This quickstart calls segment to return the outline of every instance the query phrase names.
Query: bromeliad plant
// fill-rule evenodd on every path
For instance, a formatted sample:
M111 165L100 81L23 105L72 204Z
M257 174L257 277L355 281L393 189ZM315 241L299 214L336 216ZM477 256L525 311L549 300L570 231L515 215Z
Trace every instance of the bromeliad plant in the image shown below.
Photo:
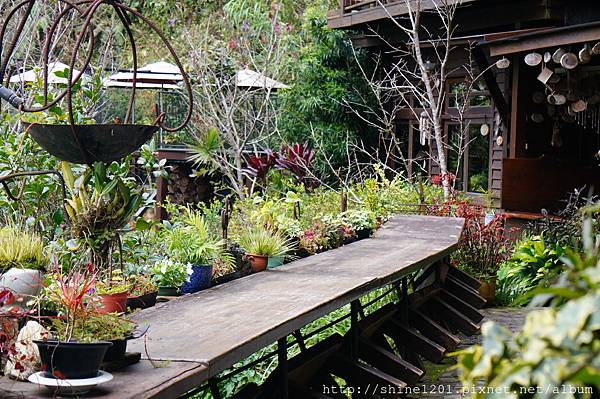
M291 145L283 146L280 151L276 163L278 168L290 172L299 182L304 184L308 188L314 188L316 185L316 181L308 176L315 159L315 152L307 143L303 144L296 143Z
M97 161L92 167L87 167L79 177L75 178L71 165L65 162L61 162L61 167L69 195L65 207L71 222L71 228L73 236L90 251L92 261L103 273L107 272L109 281L112 273L111 250L118 237L118 230L126 226L142 203L142 194L128 186L119 174L110 175L106 164Z

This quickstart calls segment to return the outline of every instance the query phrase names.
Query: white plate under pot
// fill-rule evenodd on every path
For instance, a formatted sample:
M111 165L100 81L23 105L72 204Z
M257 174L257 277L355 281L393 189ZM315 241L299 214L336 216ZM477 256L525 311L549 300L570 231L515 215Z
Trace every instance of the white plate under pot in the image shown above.
M76 396L84 394L88 392L97 385L113 380L113 375L104 371L99 371L98 376L93 378L81 379L60 379L44 377L44 372L39 372L32 375L28 378L29 381L36 384L44 386L52 392L65 396Z

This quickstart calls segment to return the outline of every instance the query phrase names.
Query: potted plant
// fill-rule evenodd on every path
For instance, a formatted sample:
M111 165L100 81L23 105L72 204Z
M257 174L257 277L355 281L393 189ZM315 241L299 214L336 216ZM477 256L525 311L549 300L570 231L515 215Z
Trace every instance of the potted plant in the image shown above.
M57 267L54 277L54 284L46 293L47 297L54 302L59 310L59 317L53 319L48 338L44 340L34 341L39 348L44 376L48 378L67 379L81 379L97 377L100 365L108 348L113 344L99 335L99 331L94 328L96 317L103 317L95 311L95 299L94 287L97 277L97 273L90 269L80 270L73 270L65 274Z
M190 264L192 272L188 279L181 284L181 293L193 293L209 287L212 279L213 263L218 260L232 266L234 262L233 257L224 249L226 245L225 241L210 233L204 217L197 212L187 209L184 217L180 223L167 230L165 240L170 258L186 264Z
M158 287L158 296L176 296L180 295L180 288L184 282L189 281L190 277L193 272L191 264L187 264L169 259L165 259L165 260L155 263L151 270L154 280Z
M374 229L376 225L376 219L373 214L373 213L367 210L357 209L353 209L342 213L340 216L344 224L349 227L355 232L358 239L364 239L369 237Z
M145 274L140 274L131 278L131 289L127 301L127 309L143 309L151 307L155 305L158 292L158 287L151 277Z
M126 311L127 300L131 286L131 284L123 278L122 271L117 269L113 271L107 282L101 280L97 281L95 288L100 299L101 306L97 309L99 313L122 313Z
M283 257L289 254L292 250L290 240L285 238L280 232L273 232L265 228L257 228L259 229L248 230L241 234L239 238L240 246L246 250L249 259L254 273L266 270L268 265L268 261L270 257Z
M0 229L0 271L5 272L0 279L0 287L12 291L16 298L16 303L25 303L27 299L34 297L39 294L43 275L48 263L48 258L44 252L44 244L42 238L35 234L24 230L11 224Z

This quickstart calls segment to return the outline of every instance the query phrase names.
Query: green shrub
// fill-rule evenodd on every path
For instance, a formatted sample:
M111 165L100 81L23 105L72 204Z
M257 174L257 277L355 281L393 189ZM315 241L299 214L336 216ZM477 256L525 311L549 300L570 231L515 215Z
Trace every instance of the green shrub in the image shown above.
M548 242L543 236L532 236L521 240L515 247L512 256L502 264L498 272L498 294L504 303L521 304L527 301L526 293L541 285L546 285L558 276L563 269L563 263L561 259L565 252L565 248L557 243Z

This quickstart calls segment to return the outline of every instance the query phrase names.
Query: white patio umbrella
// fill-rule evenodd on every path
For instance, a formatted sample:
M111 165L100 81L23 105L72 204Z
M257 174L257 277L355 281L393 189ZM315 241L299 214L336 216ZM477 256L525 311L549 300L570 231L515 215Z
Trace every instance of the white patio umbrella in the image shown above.
M182 89L178 84L183 81L183 76L178 66L160 60L137 69L135 89L153 89L158 90L158 106L161 111L163 108L161 91L168 90L170 91ZM128 71L121 71L111 75L103 81L104 88L114 88L133 89L133 84L134 74L132 69ZM132 120L135 120L135 115L132 115Z
M236 73L236 86L241 87L253 88L262 89L285 89L289 87L284 84L255 71L246 68L241 70Z
M43 67L37 67L30 70L11 76L9 81L16 84L23 83L31 83L43 78ZM61 62L57 61L48 64L48 84L67 84L67 80L68 79L56 76L55 72L63 72L64 70L69 68L69 66ZM73 69L73 78L75 78L79 75L80 71ZM83 78L85 78L85 74Z

